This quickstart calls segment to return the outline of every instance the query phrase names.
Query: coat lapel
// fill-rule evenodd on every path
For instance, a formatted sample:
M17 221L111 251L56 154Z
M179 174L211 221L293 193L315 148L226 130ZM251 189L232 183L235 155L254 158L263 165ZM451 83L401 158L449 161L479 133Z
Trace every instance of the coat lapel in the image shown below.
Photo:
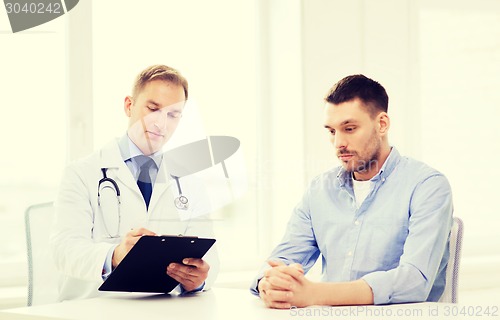
M101 166L104 168L112 168L116 170L116 176L112 178L118 180L125 186L142 196L136 182L129 169L123 160L116 140L110 143L103 148L101 152Z
M141 193L134 178L129 169L123 160L121 155L117 139L104 147L101 152L101 168L111 168L116 170L116 176L111 178L121 181L120 182L124 185L141 196L142 197ZM170 187L172 180L166 169L165 161L162 159L153 189L148 211L152 211L164 194Z

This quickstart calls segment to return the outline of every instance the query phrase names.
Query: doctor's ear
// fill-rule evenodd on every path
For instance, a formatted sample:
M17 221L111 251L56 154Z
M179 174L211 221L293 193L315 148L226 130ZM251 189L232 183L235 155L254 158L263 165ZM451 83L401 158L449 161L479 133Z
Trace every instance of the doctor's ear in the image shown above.
M131 108L133 104L133 98L130 96L126 96L124 100L124 110L127 116L130 117L131 117Z

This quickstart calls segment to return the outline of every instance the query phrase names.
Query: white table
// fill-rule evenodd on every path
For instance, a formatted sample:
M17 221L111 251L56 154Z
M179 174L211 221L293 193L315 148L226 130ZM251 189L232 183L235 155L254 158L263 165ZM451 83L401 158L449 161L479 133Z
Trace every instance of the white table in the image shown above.
M477 306L465 306L449 304L427 303L404 304L398 305L376 306L330 307L315 307L285 310L266 309L261 301L247 290L237 289L215 288L207 292L185 296L176 296L130 293L118 293L92 299L69 301L53 304L5 310L0 311L0 319L90 319L94 320L137 319L145 319L149 320L160 319L232 320L303 319L378 319L382 320L391 319L476 319L500 319L500 311L497 311L497 316L477 316L478 311ZM461 309L467 311L469 307L469 314L458 314Z

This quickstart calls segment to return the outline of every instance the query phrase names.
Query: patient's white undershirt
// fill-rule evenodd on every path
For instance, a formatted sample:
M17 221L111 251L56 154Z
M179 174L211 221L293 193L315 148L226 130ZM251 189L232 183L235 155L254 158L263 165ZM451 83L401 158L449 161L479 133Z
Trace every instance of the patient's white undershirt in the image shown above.
M353 178L352 176L354 194L355 196L356 204L357 208L359 208L370 192L373 184L371 180L363 181L358 181Z

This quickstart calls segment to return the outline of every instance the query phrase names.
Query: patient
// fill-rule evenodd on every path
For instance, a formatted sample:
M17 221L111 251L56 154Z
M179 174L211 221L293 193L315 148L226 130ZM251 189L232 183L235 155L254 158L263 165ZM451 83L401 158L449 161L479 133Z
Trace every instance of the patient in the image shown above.
M444 291L446 267L449 255L449 236L452 223L452 195L449 183L444 175L423 163L400 155L396 148L389 144L388 135L390 124L387 93L379 83L362 75L353 75L344 78L334 85L325 97L324 124L341 164L315 178L292 213L283 239L273 251L251 286L252 293L259 295L267 307L275 308L303 307L313 305L339 305L384 304L426 301L438 301ZM322 282L314 282L306 278L305 274L322 254Z

